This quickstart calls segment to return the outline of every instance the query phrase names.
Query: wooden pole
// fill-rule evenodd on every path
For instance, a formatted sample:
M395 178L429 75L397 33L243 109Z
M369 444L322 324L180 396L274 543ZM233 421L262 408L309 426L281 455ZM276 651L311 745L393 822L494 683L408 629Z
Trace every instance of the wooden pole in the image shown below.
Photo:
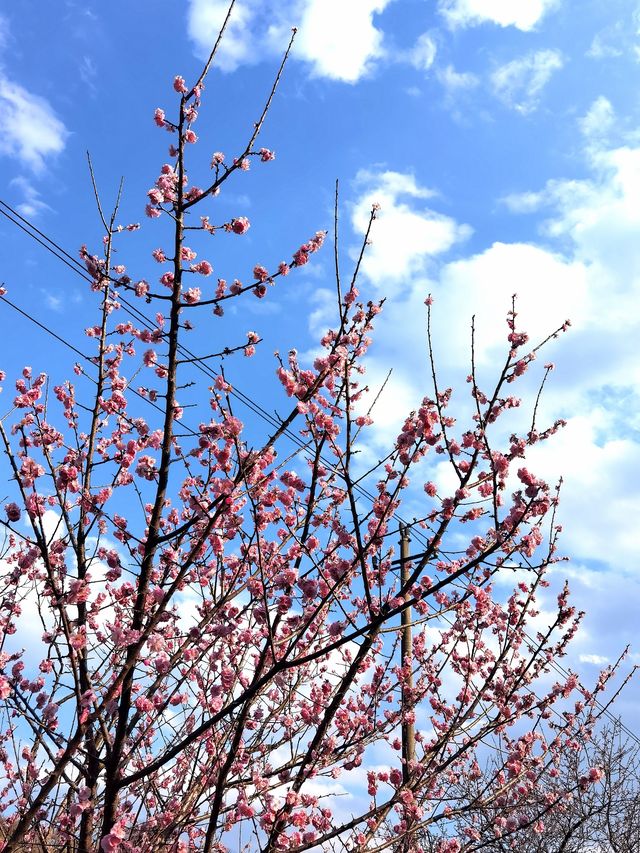
M409 673L403 679L401 700L403 714L407 705L406 695L411 692L413 687L412 664L412 607L408 607L401 612L401 667ZM403 782L408 784L410 773L410 763L415 760L415 728L413 723L408 722L403 719L402 730ZM409 570L408 565L410 540L408 527L403 525L400 529L401 583L403 590L409 578ZM410 595L407 590L404 595Z

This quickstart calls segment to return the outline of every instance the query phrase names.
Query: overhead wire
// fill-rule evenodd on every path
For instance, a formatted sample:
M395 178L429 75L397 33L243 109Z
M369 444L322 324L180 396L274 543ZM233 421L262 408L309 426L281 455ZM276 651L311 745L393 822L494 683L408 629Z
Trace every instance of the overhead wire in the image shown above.
M94 281L87 273L83 265L60 245L0 198L0 214L16 225L26 234L34 239L44 248L64 263L89 284ZM281 421L272 415L259 403L239 388L235 381L230 392L247 408L270 425L277 428ZM148 317L127 299L118 292L118 300L129 314L148 329L155 328ZM194 366L211 379L216 379L216 373L183 344L179 342L178 349ZM288 439L304 450L306 444L292 431L288 429L283 432ZM354 486L362 496L373 501L375 496L358 483ZM324 457L320 457L323 463L332 467L332 463ZM410 523L395 514L401 525ZM33 320L39 327L48 332L41 322ZM26 312L21 311L25 316L29 316ZM29 229L36 233L31 235ZM12 304L4 297L8 304Z

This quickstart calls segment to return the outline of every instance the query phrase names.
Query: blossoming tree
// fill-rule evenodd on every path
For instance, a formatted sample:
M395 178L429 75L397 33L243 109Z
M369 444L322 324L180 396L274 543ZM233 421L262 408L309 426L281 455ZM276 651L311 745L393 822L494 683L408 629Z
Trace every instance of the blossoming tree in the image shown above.
M291 406L261 441L250 441L234 410L234 390L222 369L211 381L208 418L189 427L178 399L186 371L213 359L185 347L194 312L208 318L220 354L253 355L260 336L252 332L241 343L225 340L223 310L228 301L272 297L270 287L311 260L326 238L320 231L274 269L255 265L252 281L209 284L213 264L200 256L211 233L243 235L250 223L242 216L214 225L215 195L237 172L275 155L257 143L282 67L259 119L235 159L213 152L210 177L194 186L186 169L204 85L217 45L198 80L174 79L175 110L156 109L155 122L171 136L169 156L148 196L149 227L164 228L155 285L114 263L115 245L127 238L114 213L106 219L103 252L81 251L97 305L91 363L75 370L94 378L90 400L68 380L47 395L47 376L26 370L17 382L12 419L0 422L0 434L14 490L5 507L1 584L0 721L1 850L6 851L224 851L433 849L441 853L482 849L488 834L509 846L520 830L542 827L544 816L567 798L566 776L557 772L575 739L587 737L599 713L595 702L612 672L587 692L574 676L548 678L552 662L563 655L579 621L563 589L549 625L529 635L548 566L556 560L555 491L525 468L526 448L560 428L537 426L494 447L502 416L520 403L511 390L539 351L518 327L515 309L507 317L505 358L491 390L480 390L473 365L468 381L475 412L463 428L447 413L452 391L435 387L405 421L387 456L366 472L357 457L373 418L360 376L379 304L359 298L358 261L351 282L336 281L336 317L313 364L302 364L293 350L276 371ZM397 521L411 475L429 453L447 461L458 486L448 495L425 483L422 516L408 528ZM14 643L23 613L42 622L41 647L23 652ZM507 597L495 593L494 577L515 567L527 570ZM338 780L352 796L348 813L331 793ZM577 785L596 783L601 771L593 766Z

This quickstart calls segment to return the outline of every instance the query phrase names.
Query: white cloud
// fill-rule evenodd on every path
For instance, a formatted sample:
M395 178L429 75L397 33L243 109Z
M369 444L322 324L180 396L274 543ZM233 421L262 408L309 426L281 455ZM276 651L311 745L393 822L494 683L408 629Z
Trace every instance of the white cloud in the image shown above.
M539 247L524 243L508 244L497 242L483 252L448 264L442 268L436 290L436 333L449 360L453 359L455 366L461 369L469 360L469 324L472 314L476 319L476 359L478 365L495 366L498 355L504 352L508 330L505 322L513 294L517 293L517 308L522 326L533 341L541 340L570 317L577 326L582 322L588 298L586 274L582 264L568 261L561 256ZM447 319L445 324L440 317Z
M640 6L636 5L635 10L629 10L600 31L596 33L586 54L587 57L595 60L612 59L618 58L633 52L635 38L640 34ZM610 20L612 16L608 16Z
M609 100L605 96L600 96L591 105L587 113L580 121L580 127L584 136L590 138L606 136L611 130L615 123L615 113Z
M391 0L352 0L348 4L342 0L307 0L300 28L300 55L311 63L315 74L354 83L371 68L373 62L383 55L383 33L374 26L373 17L384 10Z
M598 33L593 39L589 49L586 54L587 57L598 60L608 58L616 58L622 56L624 52L622 49L609 41L606 34L602 33Z
M480 82L479 78L471 72L458 72L452 65L448 65L438 70L438 79L450 96L455 97L458 93L476 88Z
M559 51L547 49L534 52L510 62L496 69L491 76L491 81L494 92L499 99L508 106L524 114L532 112L538 105L540 95L554 73L563 67L563 58Z
M412 175L390 171L374 172L363 170L356 176L356 185L361 194L352 211L352 223L357 233L365 233L372 205L379 204L380 210L371 235L371 244L368 248L362 267L363 272L374 284L387 286L424 270L428 261L450 249L455 243L468 237L471 233L468 226L458 225L452 218L439 213L419 203L433 196L433 191L419 186Z
M231 71L244 62L256 62L261 51L258 47L253 54L251 50L251 34L249 29L253 12L252 5L238 0L235 5L232 18L227 27L221 47L216 58L216 64L224 70ZM228 0L191 0L188 5L188 35L195 43L198 54L204 58L208 55L214 44L225 19L228 8Z
M266 58L282 55L289 38L291 27L298 26L298 31L293 56L308 63L314 75L353 83L372 70L376 61L384 56L383 32L375 26L374 19L392 0L300 0L283 3L276 0L238 0L217 60L218 66L229 72L243 64L255 64ZM229 0L189 0L188 31L200 56L208 56L226 14Z
M426 71L430 69L434 63L437 52L437 48L436 43L430 33L424 32L417 40L410 53L410 62L416 69Z
M545 203L546 195L544 192L539 192L527 191L525 192L508 194L499 200L511 211L515 213L531 213L537 211Z
M68 132L63 123L55 114L49 102L43 98L33 94L4 76L0 76L0 154L17 158L34 172L41 172L50 160L64 149Z
M51 209L49 205L43 201L39 192L26 178L19 176L10 181L9 186L16 189L21 193L23 200L15 205L19 213L26 218L33 219L43 212Z
M558 519L563 523L562 550L579 559L594 559L631 570L640 568L640 547L635 526L628 521L640 516L640 486L634 473L640 469L640 443L627 438L616 437L612 415L600 408L570 417L566 427L544 446L534 448L530 454L531 470L554 481L562 474L563 482Z
M621 301L636 295L640 274L640 248L637 237L640 226L640 212L637 201L640 190L640 148L629 146L607 149L589 149L593 178L581 181L556 181L546 186L548 201L557 208L557 216L548 223L547 230L551 236L571 238L580 257L591 264L599 282L598 290L601 302L606 302L607 312L600 312L623 324L623 328L636 319L636 314L625 309ZM621 310L617 311L615 305L616 300ZM603 286L608 294L603 298Z
M609 658L605 656L596 654L580 654L579 657L580 662L583 663L592 664L601 667L608 665L610 662Z
M512 26L523 31L528 31L534 28L544 15L557 4L557 0L439 0L439 10L451 27L464 27L473 26L487 22L493 23L503 27Z
M569 420L566 428L531 453L531 469L553 482L562 474L564 481L560 517L567 523L562 547L577 558L636 571L640 563L640 544L632 520L640 516L640 485L635 474L640 468L640 369L636 343L640 336L640 245L636 236L640 230L640 146L626 145L613 148L594 142L591 124L585 117L581 126L589 131L584 154L592 176L584 180L551 180L543 189L512 197L511 208L533 212L545 206L549 209L541 234L557 247L498 243L469 257L441 265L435 281L413 279L404 303L392 301L376 338L380 362L397 368L401 382L424 373L424 316L421 303L428 290L435 292L434 336L436 351L446 373L443 382L457 386L469 361L469 319L476 315L476 359L486 375L493 374L505 343L504 317L512 291L518 293L519 320L534 342L569 317L574 325L569 335L540 358L559 363L546 388L539 413L542 424L561 416ZM612 118L606 101L598 99L588 114ZM533 376L523 387L528 401L535 392Z
M80 77L83 82L91 93L95 94L97 90L95 84L95 80L97 73L96 65L93 59L90 55L84 55L79 62L78 69Z

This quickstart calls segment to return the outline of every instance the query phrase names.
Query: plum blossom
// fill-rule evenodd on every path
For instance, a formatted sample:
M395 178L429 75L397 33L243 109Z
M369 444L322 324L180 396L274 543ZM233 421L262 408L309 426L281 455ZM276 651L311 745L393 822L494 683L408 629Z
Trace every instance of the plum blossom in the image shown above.
M185 83L185 79L181 76L177 75L174 79L173 83L173 87L175 91L179 93L186 94L188 91L187 87Z
M244 234L250 228L250 224L249 220L245 217L239 217L232 220L230 224L230 230L234 233L240 235Z
M13 502L5 505L5 512L9 521L16 522L20 519L21 515L21 511L16 503Z
M191 271L198 273L202 275L207 276L211 275L213 271L213 268L209 261L204 260L190 267Z
M121 845L126 833L123 822L122 820L115 823L109 834L101 839L100 846L103 853L117 853L121 849Z
M267 269L260 265L256 265L253 270L254 278L261 282L267 281L269 277L269 273Z

